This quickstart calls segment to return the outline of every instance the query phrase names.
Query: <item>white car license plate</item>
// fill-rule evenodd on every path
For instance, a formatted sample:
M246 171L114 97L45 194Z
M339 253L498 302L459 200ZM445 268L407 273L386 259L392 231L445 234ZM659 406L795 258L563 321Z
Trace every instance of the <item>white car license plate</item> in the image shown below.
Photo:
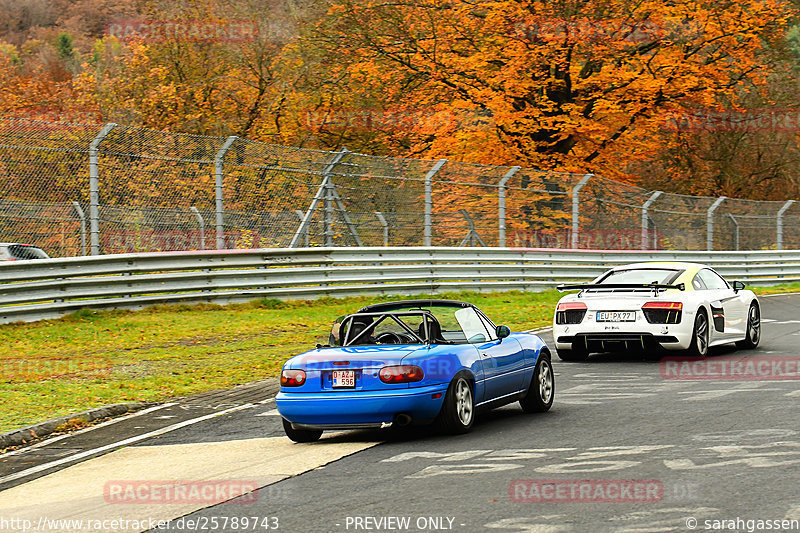
M598 311L596 315L596 320L599 322L631 322L636 320L636 311Z
M345 370L343 371L332 371L332 388L355 388L355 372L351 370Z

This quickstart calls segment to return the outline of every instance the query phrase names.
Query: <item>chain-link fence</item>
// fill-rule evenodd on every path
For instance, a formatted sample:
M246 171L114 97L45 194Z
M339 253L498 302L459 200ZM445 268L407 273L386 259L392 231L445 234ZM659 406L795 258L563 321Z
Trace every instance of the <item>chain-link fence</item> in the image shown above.
M234 137L224 138L172 133L121 126L54 123L0 117L0 241L37 244L54 256L177 250L325 246L491 246L600 249L741 250L798 248L800 244L800 208L792 203L688 196L647 190L596 176L430 160L391 158L277 146Z

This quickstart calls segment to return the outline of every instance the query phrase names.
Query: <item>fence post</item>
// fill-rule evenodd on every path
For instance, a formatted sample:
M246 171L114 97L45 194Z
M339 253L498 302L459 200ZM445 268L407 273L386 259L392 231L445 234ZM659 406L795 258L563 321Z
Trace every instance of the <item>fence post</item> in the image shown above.
M707 250L709 251L713 250L713 229L714 231L713 214L718 207L728 196L722 196L716 200L709 208L707 212Z
M389 229L388 224L384 216L380 211L376 211L375 214L383 228L383 234L384 246L388 247L389 243Z
M510 168L500 181L498 187L498 226L499 230L498 239L498 247L506 247L506 183L513 177L515 173L522 168L519 166L515 166Z
M190 209L194 215L198 223L200 231L200 250L206 250L205 243L205 228L204 230L205 225L204 220L202 216L199 212L197 208L191 205Z
M641 242L641 250L647 250L648 238L647 239L648 223L648 211L650 206L662 193L662 191L654 191L650 196L647 201L643 204L642 209L642 220L641 225L642 229Z
M317 192L312 200L310 207L302 218L300 225L296 231L289 246L291 248L297 247L300 239L304 232L308 232L308 226L314 211L322 199L325 203L326 209L330 193L328 185L330 180L330 175L333 170L349 152L344 146L340 152L334 152L334 157L330 164L323 170L323 179Z
M777 250L783 250L783 217L784 213L788 210L795 201L796 200L788 200L780 209L777 215Z
M446 159L440 159L428 172L425 177L425 200L424 223L424 246L431 246L432 236L432 178L448 160Z
M326 247L333 247L333 192L331 184L331 180L327 177L325 186L324 201L324 207L323 211L324 215L323 220L323 245Z
M109 123L104 126L100 132L92 141L89 148L90 168L90 203L89 210L91 255L100 255L99 214L99 178L98 159L99 145L117 124L113 123Z
M593 175L594 174L586 174L571 191L573 204L572 207L572 248L577 250L579 242L579 193L580 191Z
M215 223L216 229L216 249L220 250L225 248L224 237L224 199L223 184L224 156L238 136L229 136L217 153L214 160L215 170L215 211L216 219Z
M735 217L732 214L728 213L727 216L731 221L734 225L735 229L734 238L735 246L735 250L739 252L739 237L740 233L739 228L739 224Z
M71 203L78 216L80 220L81 230L81 255L86 257L87 253L87 240L86 229L87 231L85 212L77 201L72 201Z

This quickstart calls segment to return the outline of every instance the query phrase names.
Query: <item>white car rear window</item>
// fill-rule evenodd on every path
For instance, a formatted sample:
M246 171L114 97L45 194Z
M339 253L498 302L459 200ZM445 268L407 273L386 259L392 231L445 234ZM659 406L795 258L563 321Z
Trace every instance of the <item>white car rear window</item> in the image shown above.
M669 284L684 271L676 269L663 269L649 268L647 269L639 269L619 270L608 273L605 277L601 279L598 283L603 284L649 284L653 283L662 284Z

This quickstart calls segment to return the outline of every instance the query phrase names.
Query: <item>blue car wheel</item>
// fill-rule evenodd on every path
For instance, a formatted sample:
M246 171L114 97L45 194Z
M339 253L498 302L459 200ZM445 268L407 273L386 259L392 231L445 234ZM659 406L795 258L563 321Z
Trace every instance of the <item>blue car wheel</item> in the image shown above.
M304 443L317 441L321 436L323 432L320 430L313 430L297 429L293 428L290 422L285 419L282 419L285 433L293 442Z
M538 358L527 394L520 402L523 411L530 413L533 412L544 412L550 409L553 402L555 390L555 381L549 354L543 351Z
M437 420L437 424L444 432L452 434L460 434L469 432L474 422L474 401L472 381L466 372L460 372L454 378L449 385L442 408Z

